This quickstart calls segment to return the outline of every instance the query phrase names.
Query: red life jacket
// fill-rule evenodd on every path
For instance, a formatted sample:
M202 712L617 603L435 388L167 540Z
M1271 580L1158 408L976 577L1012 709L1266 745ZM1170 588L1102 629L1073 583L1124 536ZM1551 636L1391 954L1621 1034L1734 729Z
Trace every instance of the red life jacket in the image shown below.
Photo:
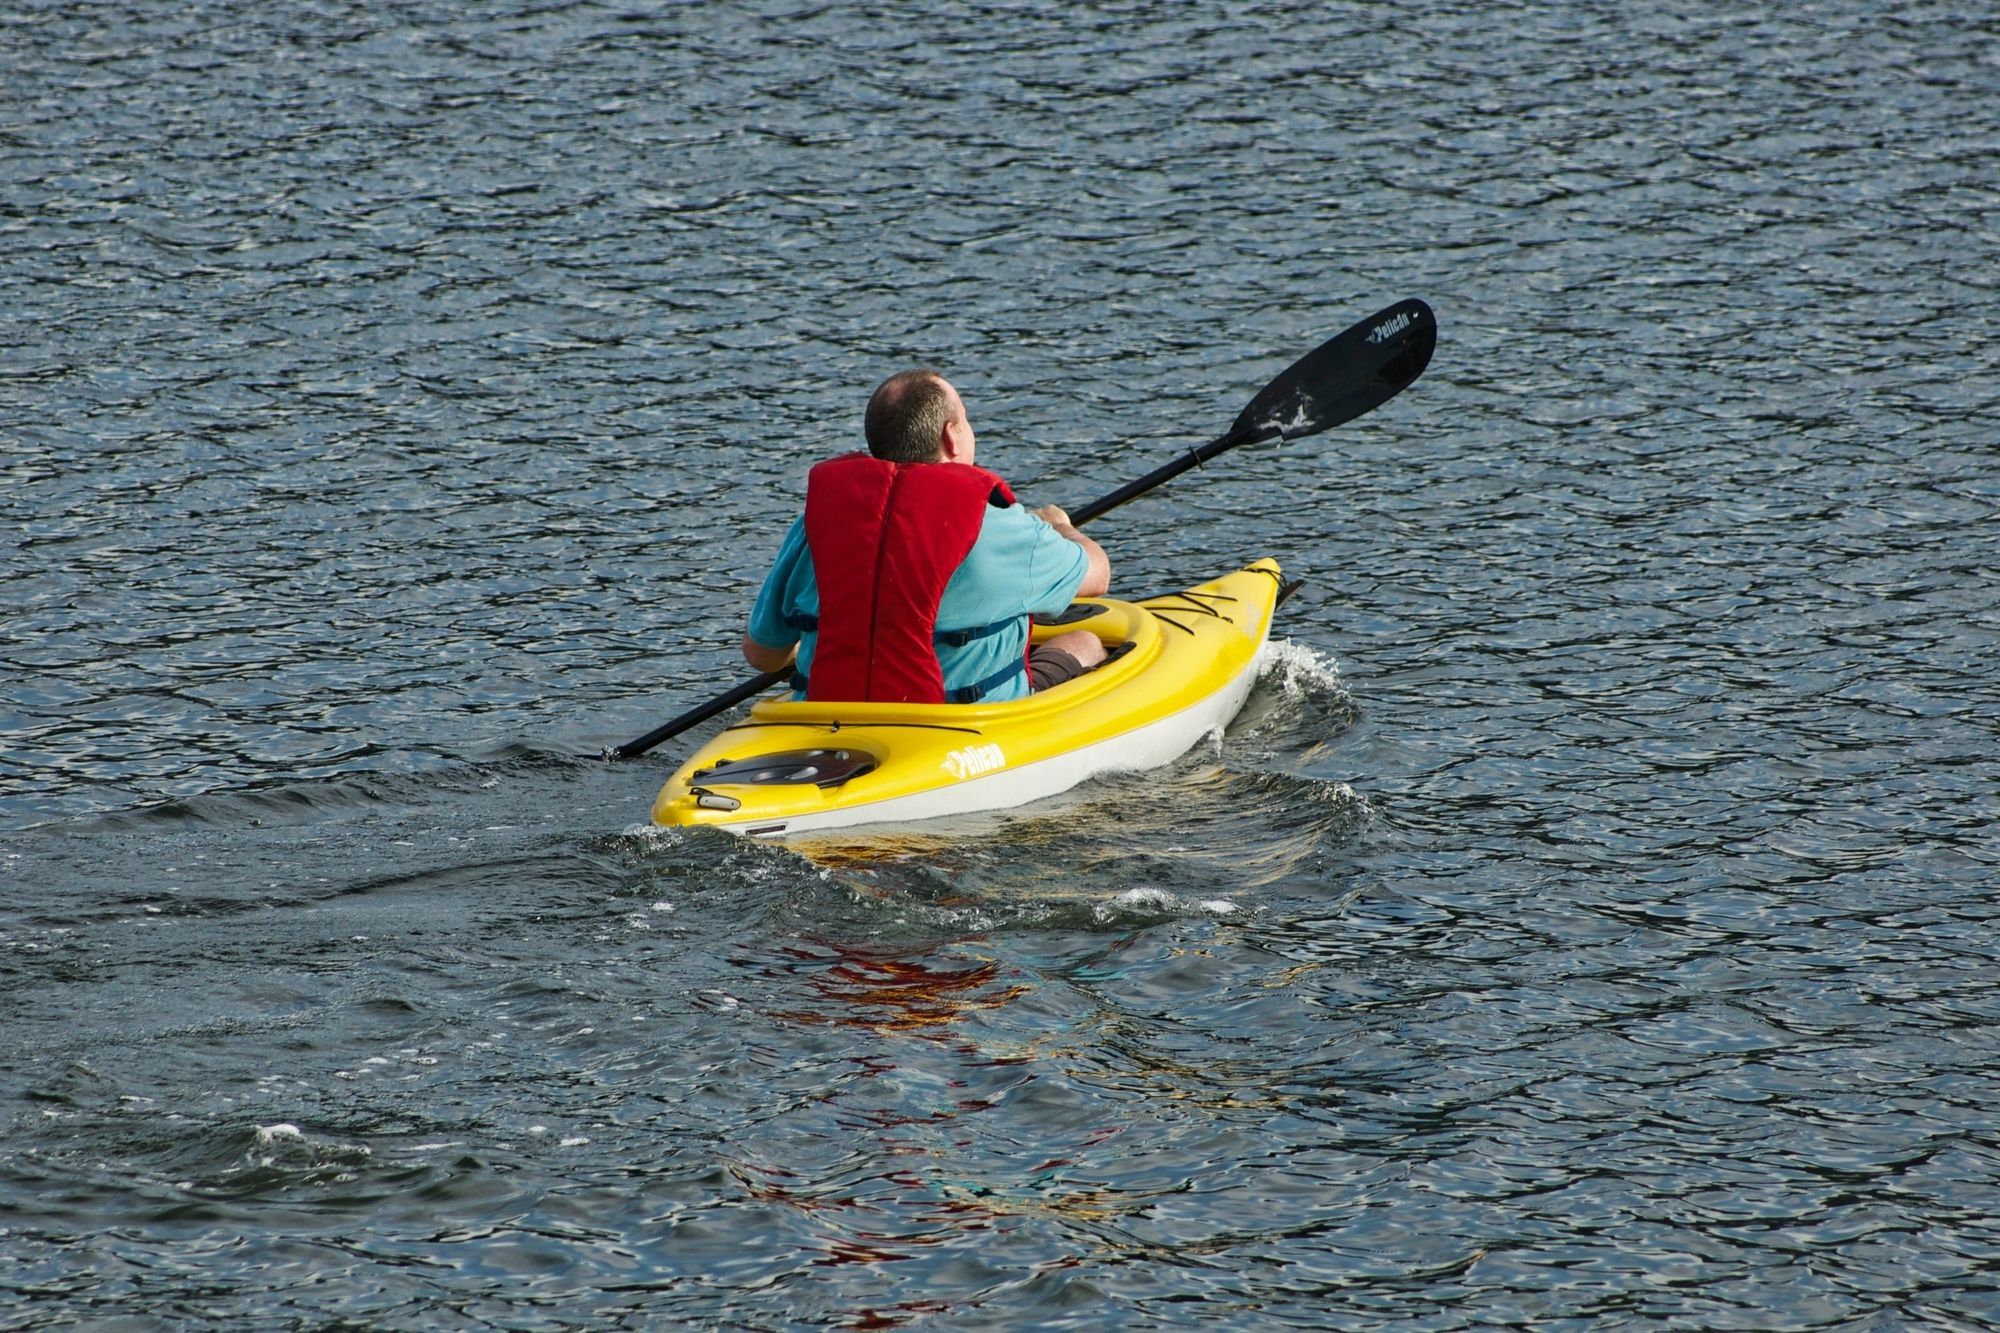
M898 464L855 452L819 463L809 473L804 525L820 596L820 616L812 627L818 634L808 678L802 686L809 701L947 702L937 643L957 645L999 630L1014 622L938 635L935 623L944 589L979 537L986 507L1014 504L1013 492L997 474L971 465L950 463ZM1014 673L1012 668L969 689L974 698Z

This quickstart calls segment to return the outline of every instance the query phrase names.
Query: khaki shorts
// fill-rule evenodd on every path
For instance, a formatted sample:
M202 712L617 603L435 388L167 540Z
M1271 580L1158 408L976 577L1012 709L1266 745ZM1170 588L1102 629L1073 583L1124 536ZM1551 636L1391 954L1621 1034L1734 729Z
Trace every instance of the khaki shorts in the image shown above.
M1076 659L1063 650L1044 645L1033 649L1027 659L1031 691L1039 691L1072 679L1084 673L1085 669Z

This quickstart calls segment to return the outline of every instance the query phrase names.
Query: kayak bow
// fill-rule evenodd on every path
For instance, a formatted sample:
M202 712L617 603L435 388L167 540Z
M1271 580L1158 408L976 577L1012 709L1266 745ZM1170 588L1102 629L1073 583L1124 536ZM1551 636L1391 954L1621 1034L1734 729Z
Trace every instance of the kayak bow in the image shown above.
M792 702L788 697L759 701L746 719L715 735L668 780L652 807L652 821L661 825L716 825L747 836L766 837L1008 808L1067 790L1097 773L1150 769L1169 762L1233 718L1248 694L1281 590L1280 566L1268 558L1197 587L1136 602L1084 598L1057 624L1035 626L1035 642L1072 630L1090 630L1104 641L1112 659L1089 673L1016 701L971 705Z

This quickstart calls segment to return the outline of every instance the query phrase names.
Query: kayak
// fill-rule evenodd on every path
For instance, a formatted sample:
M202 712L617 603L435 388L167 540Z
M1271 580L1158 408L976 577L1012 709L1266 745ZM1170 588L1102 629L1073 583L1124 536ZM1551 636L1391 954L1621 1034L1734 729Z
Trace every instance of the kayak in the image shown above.
M1106 644L1108 660L1092 671L1019 700L976 704L910 704L815 702L768 697L698 750L665 784L651 809L652 822L664 826L712 825L757 839L1009 808L1063 792L1100 773L1149 769L1170 762L1237 715L1255 680L1257 659L1285 589L1278 563L1265 559L1196 587L1139 601L1081 598L1061 616L1032 628L1035 643L1074 629L1092 631Z

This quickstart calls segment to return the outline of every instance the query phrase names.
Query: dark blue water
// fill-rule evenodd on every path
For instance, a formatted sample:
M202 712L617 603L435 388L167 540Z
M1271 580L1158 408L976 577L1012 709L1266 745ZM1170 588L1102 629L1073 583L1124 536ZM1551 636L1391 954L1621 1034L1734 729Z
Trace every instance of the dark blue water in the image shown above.
M2000 988L1994 981L2000 740L2000 25L1980 6L1238 6L338 5L225 10L146 3L13 6L0 37L0 1323L10 1327L1132 1327L1966 1329L2000 1322ZM1432 369L1404 396L1330 435L1234 453L1095 524L1127 593L1178 587L1267 553L1309 581L1238 724L1167 769L888 843L781 848L643 827L679 743L619 767L586 758L735 683L741 618L814 459L852 443L867 387L910 362L940 365L965 391L988 462L1034 502L1083 503L1221 431L1267 379L1330 333L1405 295L1431 301L1444 331Z

